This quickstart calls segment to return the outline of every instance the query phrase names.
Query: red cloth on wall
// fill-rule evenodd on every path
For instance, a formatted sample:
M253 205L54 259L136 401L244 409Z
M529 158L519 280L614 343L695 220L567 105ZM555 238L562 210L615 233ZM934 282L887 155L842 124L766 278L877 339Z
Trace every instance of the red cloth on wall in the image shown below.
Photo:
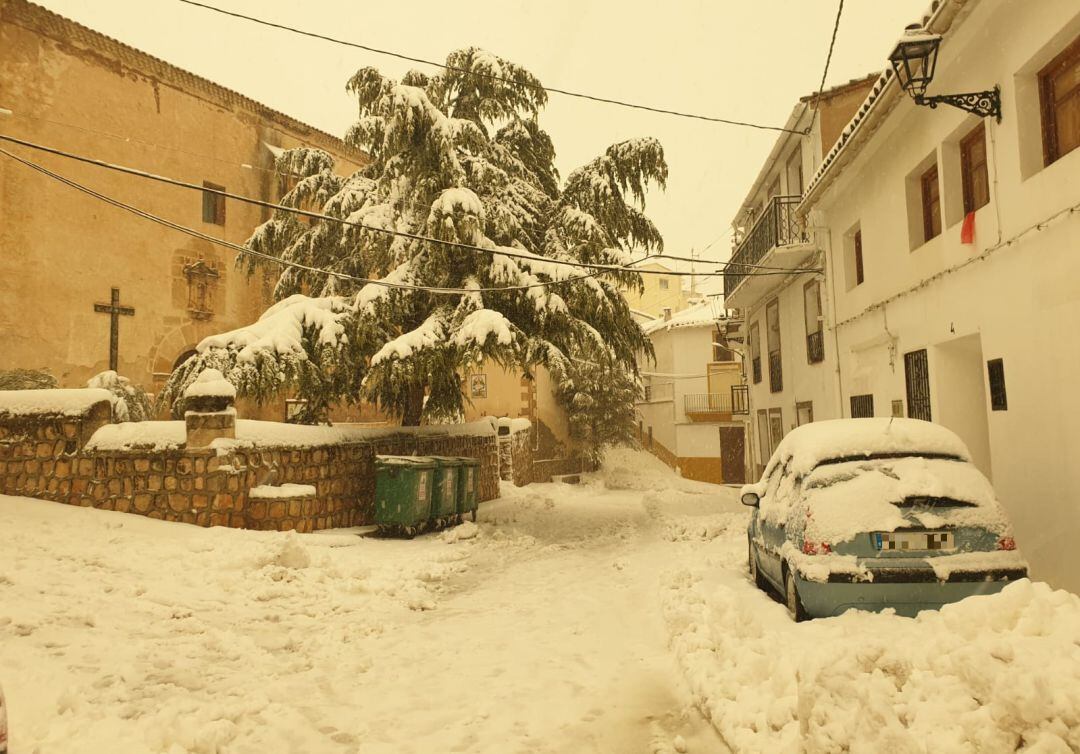
M974 244L975 226L975 212L971 211L965 217L962 225L961 234L961 244Z

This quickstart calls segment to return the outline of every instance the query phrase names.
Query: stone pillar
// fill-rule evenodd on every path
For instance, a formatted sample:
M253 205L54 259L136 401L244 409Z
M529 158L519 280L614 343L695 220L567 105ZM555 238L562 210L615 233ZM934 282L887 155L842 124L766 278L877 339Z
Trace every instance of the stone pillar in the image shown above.
M217 369L207 369L185 390L184 395L186 434L186 444L188 448L200 448L209 446L217 438L235 438L235 389Z

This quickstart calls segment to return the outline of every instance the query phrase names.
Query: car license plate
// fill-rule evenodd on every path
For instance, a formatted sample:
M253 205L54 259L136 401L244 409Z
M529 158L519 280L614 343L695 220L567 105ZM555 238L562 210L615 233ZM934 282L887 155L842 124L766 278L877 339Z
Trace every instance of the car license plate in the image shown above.
M883 551L926 551L951 550L955 549L955 540L953 532L932 531L916 531L914 532L878 532L873 535L876 549Z

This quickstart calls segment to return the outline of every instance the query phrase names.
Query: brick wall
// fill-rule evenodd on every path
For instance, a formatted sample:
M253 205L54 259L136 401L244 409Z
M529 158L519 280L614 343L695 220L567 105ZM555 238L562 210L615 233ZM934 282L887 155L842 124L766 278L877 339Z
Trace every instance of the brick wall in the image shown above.
M368 439L304 447L268 446L251 447L108 450L84 447L95 431L110 421L110 409L107 401L78 416L13 416L0 414L0 491L6 494L32 496L75 505L142 514L152 518L196 524L303 531L373 523L376 454L470 456L479 460L478 499L483 502L499 496L497 439L493 430L486 434L478 424L476 434L423 428L376 434ZM256 485L305 484L316 487L316 498L248 499L247 492Z

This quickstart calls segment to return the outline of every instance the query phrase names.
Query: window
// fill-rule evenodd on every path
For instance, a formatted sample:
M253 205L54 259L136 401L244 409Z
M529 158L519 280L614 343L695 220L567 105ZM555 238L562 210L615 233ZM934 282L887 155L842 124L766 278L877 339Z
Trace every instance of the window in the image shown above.
M1044 161L1048 166L1080 145L1080 38L1077 38L1071 45L1040 72L1038 77L1041 103Z
M985 130L982 122L960 142L961 176L963 191L963 205L965 215L986 205L989 201L989 190Z
M669 280L666 278L658 278L659 288L662 290L669 290Z
M225 226L225 197L220 194L212 193L214 191L225 191L225 187L219 185L204 181L203 185L205 189L210 189L211 191L203 191L202 196L202 218L204 223L208 223Z
M778 300L774 299L766 306L766 320L768 359L770 382L770 392L776 393L783 390L779 315Z
M734 361L734 356L733 351L725 345L727 343L725 335L718 329L713 332L713 362L727 362Z
M892 417L904 417L904 405L902 399L894 399L891 403Z
M822 317L820 293L820 281L812 280L804 285L804 309L806 333L807 360L809 364L815 364L823 361L823 344Z
M1007 399L1003 363L1003 359L999 358L987 361L988 378L990 387L991 405L992 410L997 411L1002 411L1007 410Z
M850 416L853 418L870 418L874 416L873 398L873 394L864 394L862 395L854 395L850 397Z
M767 463L771 455L771 449L768 416L766 409L759 409L757 412L757 424L759 444L759 459L762 465Z
M782 417L782 412L781 408L777 407L768 409L769 419L769 423L772 445L774 449L780 444L784 436L784 431Z
M906 388L908 409L908 417L931 421L931 410L927 351L924 349L907 353L904 355Z
M799 426L813 422L813 407L811 401L796 403L796 414L797 424Z
M762 379L761 358L760 333L759 322L754 322L751 326L749 332L751 357L752 363L752 379L754 384L760 383Z
M941 214L939 193L938 172L936 163L927 170L920 177L924 242L928 241L940 234L941 230Z
M803 192L803 177L801 147L797 147L787 162L787 176L788 194L801 196Z
M855 232L853 239L854 249L855 277L856 285L861 285L864 281L863 249L862 244L861 229Z

